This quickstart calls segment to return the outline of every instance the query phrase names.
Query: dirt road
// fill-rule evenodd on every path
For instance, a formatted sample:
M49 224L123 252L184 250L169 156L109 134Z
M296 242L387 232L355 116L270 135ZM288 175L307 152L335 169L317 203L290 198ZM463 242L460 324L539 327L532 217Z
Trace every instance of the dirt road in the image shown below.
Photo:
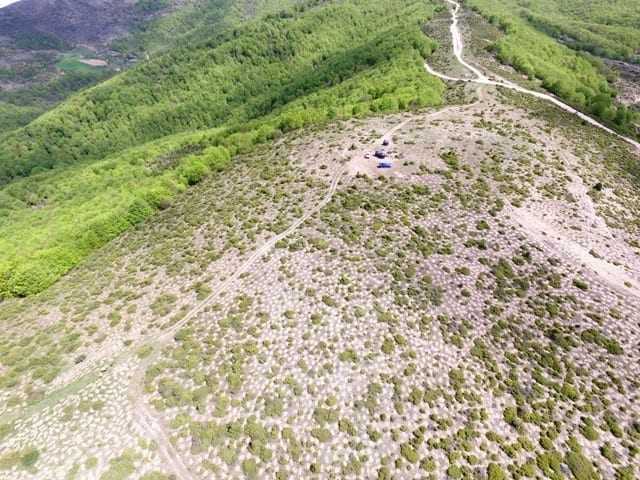
M577 116L582 120L615 136L623 140L633 146L640 152L640 144L634 140L618 133L589 116L577 110L551 95L540 92L527 89L505 79L491 80L478 69L465 61L463 55L464 46L461 32L458 24L459 20L458 16L460 8L460 4L454 0L446 0L452 7L452 22L450 28L453 44L454 54L456 58L461 64L475 75L475 78L458 78L445 75L434 70L429 65L425 63L425 67L427 72L444 80L470 82L496 86L506 88L536 97L552 103L562 109Z

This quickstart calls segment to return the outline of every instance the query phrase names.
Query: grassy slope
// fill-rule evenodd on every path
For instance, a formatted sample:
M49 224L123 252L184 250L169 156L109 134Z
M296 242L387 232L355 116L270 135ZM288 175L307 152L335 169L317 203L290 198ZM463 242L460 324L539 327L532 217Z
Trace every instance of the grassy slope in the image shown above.
M605 15L606 8L602 5L588 9L583 0L544 0L540 2L521 2L517 0L467 0L467 4L500 26L506 34L493 45L501 61L510 64L529 77L541 80L546 88L577 107L593 114L622 131L630 133L633 122L632 112L614 102L615 92L608 83L606 74L599 61L594 58L563 45L540 29L543 16L552 22L568 26L578 21L582 12L588 10L593 18L599 13ZM611 16L609 20L617 23L610 25L611 29L625 30L626 17L621 13ZM605 49L604 39L609 37L592 37L593 51L598 44ZM621 12L625 8L621 6L611 12ZM561 32L554 30L555 35L562 36ZM580 47L585 45L578 43L574 46ZM640 18L636 12L636 21Z
M433 6L418 1L394 0L391 5L365 0L321 4L289 16L280 16L248 25L227 41L212 47L205 44L189 49L179 49L82 94L11 135L0 144L0 159L6 184L0 192L0 293L24 295L42 290L95 249L167 203L171 197L213 170L223 169L229 156L277 136L280 132L341 118L439 104L444 85L425 74L421 63L434 46L420 31L421 23L431 15Z

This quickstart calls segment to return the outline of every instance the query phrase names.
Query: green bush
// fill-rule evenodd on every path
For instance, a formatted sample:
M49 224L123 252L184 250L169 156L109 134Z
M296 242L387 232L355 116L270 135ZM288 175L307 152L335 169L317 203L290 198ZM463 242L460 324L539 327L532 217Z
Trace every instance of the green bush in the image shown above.
M506 480L507 477L505 473L499 465L495 463L489 463L487 470L487 474L488 480Z
M119 456L114 458L109 461L109 468L100 476L100 480L127 480L135 471L134 461L136 460L136 454L131 450L126 450Z
M567 453L565 460L568 467L576 480L599 480L599 476L590 461L579 452L572 451Z
M258 478L258 468L255 460L251 459L245 459L242 463L242 470L245 477L252 480Z

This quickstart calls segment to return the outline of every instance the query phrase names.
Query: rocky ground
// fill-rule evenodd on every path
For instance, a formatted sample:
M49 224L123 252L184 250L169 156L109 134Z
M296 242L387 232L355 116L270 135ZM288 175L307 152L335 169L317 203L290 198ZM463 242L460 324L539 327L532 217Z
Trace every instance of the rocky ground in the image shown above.
M616 84L618 91L618 100L630 107L640 109L640 65L633 64L621 61L616 61L610 60L605 63L617 73L618 77Z

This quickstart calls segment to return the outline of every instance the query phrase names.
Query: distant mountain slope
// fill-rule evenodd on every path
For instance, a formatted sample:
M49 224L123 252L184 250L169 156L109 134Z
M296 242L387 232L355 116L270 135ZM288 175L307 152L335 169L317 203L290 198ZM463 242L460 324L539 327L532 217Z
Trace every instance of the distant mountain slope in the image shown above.
M63 0L23 0L0 10L0 100L3 104L0 116L0 134L22 125L74 92L99 81L131 64L135 57L118 54L109 47L113 40L127 36L140 25L169 10L176 2L172 0L83 0L79 1ZM23 114L25 108L29 109L30 115Z
M24 0L0 10L0 118L0 135L23 125L73 93L92 85L147 58L178 44L187 45L207 39L212 40L222 32L240 25L243 21L296 4L298 0L135 0L90 0L77 2L68 0Z
M231 28L237 27L245 21L271 14L279 13L285 9L307 3L302 0L197 0L180 4L178 8L174 8L169 14L156 16L149 21L138 25L130 35L112 43L113 48L123 53L132 52L137 55L147 54L151 55L174 46L188 46L206 39L210 39Z
M0 32L18 42L40 41L42 46L58 47L65 42L69 44L106 42L110 39L128 33L134 22L147 13L138 0L23 0L0 10ZM170 4L164 1L155 1L158 6Z

